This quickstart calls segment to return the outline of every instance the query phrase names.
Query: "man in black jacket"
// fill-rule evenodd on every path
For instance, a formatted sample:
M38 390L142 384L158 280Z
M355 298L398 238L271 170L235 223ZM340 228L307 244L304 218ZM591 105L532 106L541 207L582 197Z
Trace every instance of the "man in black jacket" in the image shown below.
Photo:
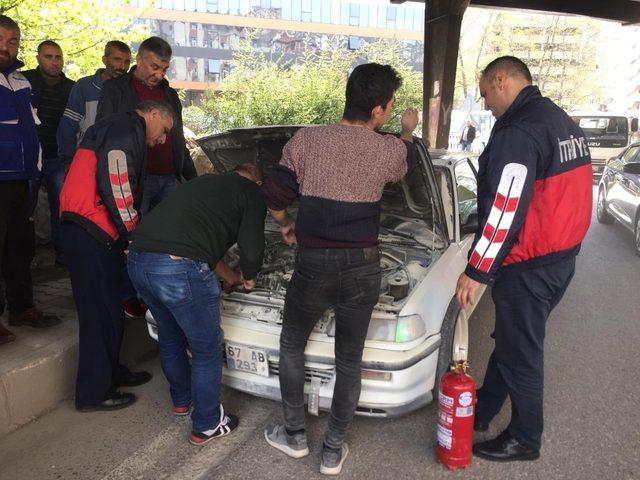
M476 136L476 130L471 121L472 120L467 120L466 124L461 134L460 143L462 151L469 151L474 140Z
M140 211L142 216L175 189L176 181L189 180L198 176L186 145L181 115L182 105L175 90L170 87L165 75L170 63L172 52L170 45L160 37L150 37L141 43L136 59L136 65L125 75L108 81L103 85L97 111L96 122L111 113L131 111L142 100L163 100L171 105L176 114L176 122L165 144L149 148L147 166L147 175L143 199Z
M97 110L96 122L112 113L130 111L141 101L148 100L165 101L170 104L176 115L174 126L164 143L148 149L146 176L143 188L142 203L139 210L142 217L177 187L177 181L189 180L197 176L195 167L186 146L181 115L182 106L175 90L170 87L165 75L169 65L172 53L170 45L160 37L150 37L141 43L136 59L136 65L127 74L105 82L102 88ZM132 317L144 316L146 309L139 299L124 270L125 280L123 294L126 315Z
M42 149L42 172L40 178L33 183L31 190L31 209L35 208L39 189L42 182L46 188L50 210L51 234L56 253L55 262L61 265L66 263L63 257L59 229L59 196L64 178L64 167L58 157L58 148L56 136L57 129L65 109L72 88L75 82L67 78L62 71L64 61L62 49L57 43L51 40L46 40L39 44L36 58L39 66L35 69L24 71L24 76L30 81L32 88L31 104L36 110L41 123L38 127L38 134Z
M136 400L134 394L117 392L117 386L136 386L148 381L152 376L145 372L131 372L118 362L124 326L124 314L121 298L124 251L139 220L140 188L144 179L147 148L162 143L173 126L175 115L168 104L154 101L147 101L139 104L134 111L111 115L88 129L75 154L61 192L62 229L79 324L79 356L76 386L76 408L81 411L118 409L130 405Z
M545 327L548 316L562 298L574 274L575 259L590 223L592 207L592 173L589 149L583 132L559 106L543 96L533 82L528 67L518 58L507 56L492 61L482 72L480 90L487 106L497 119L489 141L479 160L478 183L478 205L479 227L465 272L459 277L456 295L463 309L475 301L480 284L491 285L496 314L495 331L495 348L489 360L482 388L478 390L478 400L474 427L480 431L486 430L508 396L512 406L511 423L497 438L474 445L474 455L496 461L533 460L539 457L543 424L543 360Z

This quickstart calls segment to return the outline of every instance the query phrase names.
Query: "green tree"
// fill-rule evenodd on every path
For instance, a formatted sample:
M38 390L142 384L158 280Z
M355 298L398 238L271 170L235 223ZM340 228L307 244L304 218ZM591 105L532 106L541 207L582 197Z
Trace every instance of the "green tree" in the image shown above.
M132 17L122 8L130 4L129 0L113 0L97 2L93 0L0 0L0 12L9 16L20 25L22 37L19 58L25 62L27 69L36 67L36 46L43 40L50 39L60 44L65 56L65 71L68 76L75 79L81 76L93 73L101 64L104 44L110 40L117 39L129 44L140 41L148 35L148 27L144 25L134 25Z
M202 109L211 116L218 130L263 125L294 124L324 124L338 121L342 116L344 104L344 92L347 76L353 66L364 61L374 61L393 65L403 77L403 86L397 94L396 112L400 112L408 105L420 109L422 86L421 74L414 72L402 58L400 42L377 42L366 45L354 52L342 47L338 39L333 39L327 48L319 50L306 41L303 53L293 61L281 56L273 58L264 53L257 53L251 49L251 35L234 56L231 73L225 78L219 92L208 91L204 94ZM387 126L390 130L399 128L400 114L396 113Z

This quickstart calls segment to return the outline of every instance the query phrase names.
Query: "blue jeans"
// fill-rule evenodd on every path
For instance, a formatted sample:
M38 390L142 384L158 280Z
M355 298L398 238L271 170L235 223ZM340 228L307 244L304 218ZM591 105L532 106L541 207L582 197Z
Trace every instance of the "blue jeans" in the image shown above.
M148 174L144 177L142 201L140 208L140 212L142 216L151 210L165 198L176 189L177 183L176 177L172 174L168 175L154 175Z
M162 369L169 382L171 397L175 406L193 405L192 422L194 431L203 432L216 426L219 421L219 399L222 370L222 347L223 337L220 325L220 285L217 277L207 264L187 259L172 259L169 255L130 250L127 259L129 275L135 287L149 308L157 324L159 349ZM190 365L186 349L188 345L193 359Z
M471 142L463 140L460 141L461 149L463 151L470 151L471 149L472 142Z
M62 250L60 230L60 224L59 199L64 179L64 169L58 157L43 160L42 170L39 177L31 181L30 188L30 195L31 211L34 210L37 204L39 188L43 185L47 192L50 212L51 232L51 238L57 254L62 254Z

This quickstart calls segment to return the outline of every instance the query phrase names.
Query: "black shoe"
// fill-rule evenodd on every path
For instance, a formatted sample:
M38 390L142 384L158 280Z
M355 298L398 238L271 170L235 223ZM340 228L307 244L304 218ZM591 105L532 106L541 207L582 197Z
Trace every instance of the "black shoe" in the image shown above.
M144 384L148 382L152 379L152 374L148 372L142 371L138 372L134 372L128 371L128 372L118 377L116 381L114 382L116 387L133 387L138 386Z
M503 462L513 461L532 460L538 459L540 455L539 451L531 449L522 445L506 430L494 439L486 441L473 445L473 454L481 458L492 461Z
M474 418L474 431L480 432L484 432L488 431L489 427L489 423L487 422L481 421L477 418Z
M34 307L32 307L21 313L16 315L10 313L9 318L9 326L20 326L27 325L36 328L44 328L54 326L61 323L61 319L53 315L44 314Z
M102 411L109 411L125 408L136 402L136 397L133 393L115 392L107 399L96 405L76 406L76 409L81 412Z

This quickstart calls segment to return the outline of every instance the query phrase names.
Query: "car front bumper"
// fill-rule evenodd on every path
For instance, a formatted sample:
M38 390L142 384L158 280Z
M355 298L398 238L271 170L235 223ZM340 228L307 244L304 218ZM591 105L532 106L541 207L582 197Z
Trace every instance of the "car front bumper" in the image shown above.
M363 375L372 374L377 379L363 378L356 415L380 417L390 417L402 415L415 410L432 401L432 391L435 381L440 341L439 337L429 337L410 350L403 351L382 349L366 346L363 355ZM269 362L269 376L263 376L224 367L222 383L226 386L264 398L280 401L279 370L279 330L267 326L264 331L250 329L240 326L230 324L223 322L224 337L226 341L266 351ZM330 409L335 381L334 342L313 340L313 333L305 351L305 372L306 380L304 388L306 402L314 379L319 383L319 408L326 411ZM157 331L154 323L148 322L149 334L157 340Z

